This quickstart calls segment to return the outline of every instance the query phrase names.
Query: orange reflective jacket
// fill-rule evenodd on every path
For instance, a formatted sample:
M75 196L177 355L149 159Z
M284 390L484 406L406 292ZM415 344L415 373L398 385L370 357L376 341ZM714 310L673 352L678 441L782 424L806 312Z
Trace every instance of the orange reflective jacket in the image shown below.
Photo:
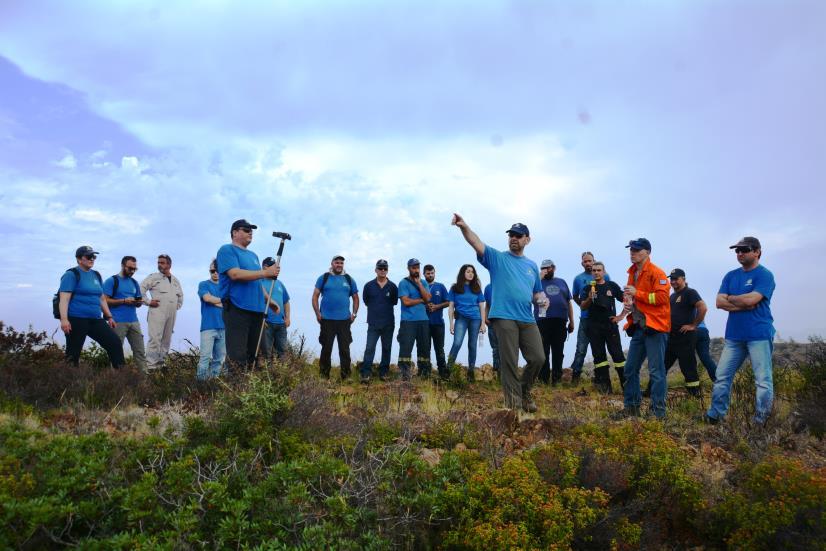
M627 284L636 287L636 293L634 297L636 308L646 316L646 326L658 331L669 333L671 329L670 300L670 287L668 278L665 272L648 259L642 269L635 283L636 265L632 265L628 270L628 280ZM628 314L624 328L627 329L633 322L632 315Z

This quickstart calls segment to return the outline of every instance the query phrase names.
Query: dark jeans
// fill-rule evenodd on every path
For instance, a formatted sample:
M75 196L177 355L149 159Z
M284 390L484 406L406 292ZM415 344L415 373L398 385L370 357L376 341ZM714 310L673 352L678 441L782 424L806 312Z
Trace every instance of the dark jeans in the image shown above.
M691 331L685 333L673 332L670 334L666 348L664 361L666 376L668 371L675 361L679 360L679 366L685 379L686 387L690 392L699 387L699 377L697 371L697 362L695 352L697 336L695 331Z
M712 381L716 381L716 377L717 365L711 356L710 351L710 338L708 329L704 327L701 327L696 330L697 336L696 347L696 351L701 363L702 363Z
M368 325L367 338L366 346L360 371L361 377L365 378L370 376L372 372L372 366L375 354L377 342L381 338L381 358L379 366L379 376L386 376L389 370L391 355L392 338L395 328L394 322L382 326L372 325Z
M610 374L609 369L610 365L607 359L606 348L611 357L620 382L621 387L624 387L625 379L624 373L625 359L617 324L609 321L589 320L587 330L594 362L594 381L600 390L607 391L611 390Z
M587 334L589 318L583 318L581 317L579 321L579 326L577 334L577 339L575 356L571 365L573 375L578 377L581 374L588 348L589 343L588 334Z
M340 372L342 380L349 377L351 364L350 351L349 347L352 341L351 328L351 322L349 319L345 320L328 320L322 319L319 340L321 347L321 353L319 361L320 371L323 376L328 377L331 369L331 360L333 343L337 340L340 365Z
M429 328L430 332L431 341L435 354L438 371L440 376L444 377L449 376L447 369L446 359L444 350L445 344L445 323L440 324L430 324Z
M120 338L103 318L80 318L71 316L67 318L71 325L71 331L66 336L66 357L73 365L78 365L80 355L87 335L100 345L107 353L113 367L120 368L125 364L123 348Z
M488 326L488 337L491 348L493 365L493 369L498 372L500 368L500 362L499 347L498 338L494 328L493 323Z
M399 355L398 362L402 375L402 379L409 379L412 365L412 355L413 345L415 341L417 352L417 360L418 374L421 376L429 376L431 370L430 353L430 323L425 319L424 321L402 321L399 330L397 337L399 344Z
M555 383L561 380L564 351L564 346L567 334L567 320L560 318L543 318L538 320L537 324L541 335L543 350L546 358L544 363L538 374L538 378L543 382L547 384L552 381Z
M261 345L264 357L269 358L273 357L282 358L286 355L287 349L287 329L285 324L276 324L267 322L265 327Z
M225 300L222 315L225 327L227 362L228 372L252 368L255 363L255 355L264 315L262 312L255 312L239 308L230 302Z

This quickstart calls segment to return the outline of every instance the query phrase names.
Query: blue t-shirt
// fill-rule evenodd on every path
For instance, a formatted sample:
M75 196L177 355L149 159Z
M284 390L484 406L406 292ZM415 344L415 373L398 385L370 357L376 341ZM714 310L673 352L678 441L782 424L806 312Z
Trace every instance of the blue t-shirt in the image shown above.
M367 324L375 326L382 327L395 324L394 308L398 301L398 289L395 283L389 280L386 281L384 287L380 286L376 279L367 282L364 286L362 294L362 299L367 309Z
M68 316L80 318L101 318L102 314L100 299L103 289L97 275L93 270L86 271L77 267L80 275L79 281L71 269L66 271L61 278L59 292L73 292L68 307Z
M761 264L752 270L746 271L741 268L730 271L724 276L719 293L730 295L741 295L756 291L764 297L753 310L730 312L727 320L725 338L734 341L746 341L773 340L774 335L773 318L770 309L770 302L775 286L773 274Z
M216 298L220 298L220 289L219 284L210 280L199 282L198 290L201 306L201 320L200 331L219 329L225 328L222 316L222 308L203 300L204 295L209 294Z
M576 276L573 282L572 296L579 297L583 288L588 285L594 279L591 273L583 272ZM588 309L581 309L580 319L584 319L588 318ZM605 273L604 278L605 282L610 282L611 279L608 273Z
M505 319L528 323L535 323L532 308L533 294L542 290L539 277L539 270L536 263L526 257L514 255L508 251L498 251L486 245L483 255L479 256L478 260L490 273L492 289L491 296L495 298L491 307L489 317L493 319Z
M448 302L448 292L446 288L442 283L435 282L431 285L430 283L431 303L435 305L439 305ZM430 325L444 325L444 307L434 312L428 313Z
M321 299L320 308L322 319L333 320L349 320L351 316L350 309L350 297L359 293L355 280L350 277L350 285L344 275L336 275L331 273L323 289L322 286L324 274L320 275L314 287L322 292Z
M414 306L406 307L402 301L401 310L401 321L429 321L427 309L424 303L420 303ZM402 279L398 286L400 298L405 296L411 299L418 299L422 298L421 294L417 286L407 277ZM424 279L420 279L422 285L425 290L429 292L429 286Z
M448 300L454 303L454 310L466 318L477 320L481 319L479 304L485 302L485 298L483 292L477 293L473 293L468 283L464 283L464 293L455 293L452 287L448 294Z
M123 277L119 273L108 278L104 283L103 290L104 294L114 299L123 299L131 297L136 299L141 298L140 287L138 283L131 277ZM122 323L138 322L137 311L136 313L137 306L133 305L119 304L121 305L110 306L110 311L115 322ZM118 280L118 288L113 297L114 282L116 277Z
M560 278L555 277L549 280L541 278L540 282L544 293L550 302L544 318L559 318L567 320L569 311L568 308L572 296L566 282ZM538 307L534 306L534 316L539 320L538 311Z
M219 277L220 298L224 299L228 298L234 306L246 310L256 312L263 312L264 304L264 297L259 280L247 281L233 281L226 273L231 269L236 268L253 271L257 271L261 269L258 257L253 251L230 244L226 244L219 249L216 259Z
M267 307L267 317L266 321L271 324L285 325L284 312L284 305L289 302L290 297L283 283L279 280L275 280L273 286L273 280L269 279L260 280L262 288L265 293L270 293L270 289L272 285L271 299L279 305L279 313L275 313L272 308Z

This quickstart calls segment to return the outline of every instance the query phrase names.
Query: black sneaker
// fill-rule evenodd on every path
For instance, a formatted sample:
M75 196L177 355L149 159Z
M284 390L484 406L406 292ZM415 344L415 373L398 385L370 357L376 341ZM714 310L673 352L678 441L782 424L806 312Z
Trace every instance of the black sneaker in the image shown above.
M571 378L571 385L576 386L580 384L581 376L581 374L573 374Z
M721 421L717 418L712 417L707 414L706 413L703 417L703 423L705 424L712 425L716 425Z
M379 375L379 380L382 382L387 382L389 379L390 378L386 375Z
M367 377L364 376L360 377L360 383L363 385L368 385L370 381L370 377Z

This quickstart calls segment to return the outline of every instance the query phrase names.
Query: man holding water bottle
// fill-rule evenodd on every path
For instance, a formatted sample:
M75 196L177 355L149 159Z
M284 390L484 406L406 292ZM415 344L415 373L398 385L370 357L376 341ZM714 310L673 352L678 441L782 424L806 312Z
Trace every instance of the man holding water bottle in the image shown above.
M562 279L555 276L555 265L552 260L546 259L541 263L541 278L542 290L548 300L548 308L535 307L535 315L542 340L543 350L546 357L544 364L538 375L539 379L546 384L557 385L562 377L562 365L564 354L564 345L568 334L574 331L572 296L566 282Z
M478 260L490 273L493 301L490 311L491 324L496 333L499 345L500 367L500 376L506 407L532 413L538 411L530 392L537 373L546 360L542 348L542 340L532 310L532 302L547 308L547 298L543 292L536 263L524 256L524 249L530 241L529 227L517 222L508 231L508 251L498 251L484 243L459 214L454 213L452 224L460 228L464 238L476 252ZM520 379L517 367L520 350L527 363Z

